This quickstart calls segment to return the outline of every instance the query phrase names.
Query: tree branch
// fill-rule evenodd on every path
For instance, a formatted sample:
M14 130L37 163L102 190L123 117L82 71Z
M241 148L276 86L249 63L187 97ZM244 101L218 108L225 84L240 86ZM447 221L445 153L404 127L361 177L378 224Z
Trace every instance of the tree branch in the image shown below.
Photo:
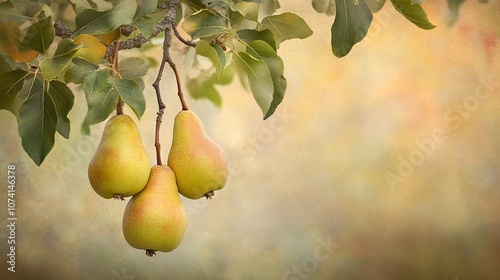
M159 137L162 118L166 106L162 100L160 89L160 83L166 63L168 62L170 66L174 69L174 73L176 73L176 77L178 88L180 88L180 81L177 72L170 56L169 50L171 45L171 30L175 24L176 11L180 0L172 0L167 6L167 12L165 16L158 24L155 28L152 35L156 36L160 31L165 31L165 36L163 44L163 54L157 77L152 86L155 90L159 109L157 113L155 136L155 142L157 161L157 165L162 165L161 154L161 146ZM182 97L182 92L178 95ZM184 109L185 102L183 106Z
M54 22L55 34L55 35L61 37L62 39L71 37L72 33L74 32L66 26L65 26L61 20L57 20Z

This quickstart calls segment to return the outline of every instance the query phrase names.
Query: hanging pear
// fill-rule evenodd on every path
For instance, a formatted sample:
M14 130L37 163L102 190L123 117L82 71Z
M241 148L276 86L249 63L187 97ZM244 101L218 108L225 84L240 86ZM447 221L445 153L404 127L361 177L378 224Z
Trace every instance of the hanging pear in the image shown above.
M131 196L141 191L147 183L151 167L150 161L143 144L138 127L130 116L123 114L113 116L107 121L98 147L88 166L88 177L91 185L97 194L107 199L113 198L124 200L124 197Z
M174 172L167 165L157 165L152 167L149 179L145 188L139 193L133 196L127 204L123 218L122 227L124 236L126 240L132 247L146 250L147 256L153 256L156 251L169 252L178 247L182 240L187 226L187 213L179 196Z
M229 174L229 166L227 156L220 146L208 137L201 121L195 113L189 110L182 110L176 116L174 122L172 146L168 158L168 165L174 172L176 176L179 193L188 198L193 199L198 199L204 196L209 199L214 195L214 191L222 189L226 185Z

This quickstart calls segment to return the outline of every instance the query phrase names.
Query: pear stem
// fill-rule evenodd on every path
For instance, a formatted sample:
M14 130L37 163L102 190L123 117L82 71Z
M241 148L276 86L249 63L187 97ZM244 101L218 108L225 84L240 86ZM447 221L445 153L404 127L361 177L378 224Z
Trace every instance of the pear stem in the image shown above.
M155 133L155 143L157 162L158 165L162 165L161 155L160 132L160 128L164 111L166 107L165 103L163 102L160 90L160 83L165 66L168 61L170 67L172 68L176 78L178 93L182 106L183 110L187 110L188 108L184 100L180 80L180 76L174 63L170 55L171 39L171 32L174 27L176 15L177 7L180 1L178 0L171 0L167 7L167 13L158 25L162 27L161 29L165 31L165 36L163 44L163 54L158 73L156 79L152 85L155 90L159 109L157 113Z
M111 68L110 75L112 75L115 79L119 79L120 77L119 73L118 72L118 53L120 46L120 44L118 40L115 41L115 46L114 51L112 55L108 57L108 60L111 64ZM116 114L118 115L122 115L123 113L123 101L121 97L119 97L116 108Z

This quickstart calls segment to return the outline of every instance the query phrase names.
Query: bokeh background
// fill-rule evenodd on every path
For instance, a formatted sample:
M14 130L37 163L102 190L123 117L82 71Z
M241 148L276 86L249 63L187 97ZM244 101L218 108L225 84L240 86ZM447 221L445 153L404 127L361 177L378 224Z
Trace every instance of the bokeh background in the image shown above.
M87 165L98 143L103 124L92 126L92 136L82 136L78 129L86 108L83 92L77 95L75 108L70 114L73 126L70 141L57 136L55 147L41 167L37 167L22 149L15 118L6 111L0 111L1 186L0 279L279 279L500 279L500 52L498 48L500 32L499 0L483 5L476 1L465 1L458 22L451 28L445 25L447 14L446 1L425 1L424 6L436 28L430 32L419 29L400 16L389 3L375 16L367 38L346 57L338 59L331 54L329 33L333 18L316 14L308 1L282 1L281 11L291 11L303 16L315 34L306 40L294 40L283 43L279 51L285 63L288 88L285 100L272 117L264 121L250 94L237 83L220 88L224 105L219 109L207 101L188 99L188 104L203 120L208 132L226 151L232 164L230 183L210 201L184 200L189 213L189 224L183 243L172 253L160 253L153 258L129 246L122 236L121 223L125 202L101 199L90 187L87 177ZM6 172L7 164L15 164L17 173L17 252L16 274L7 273L6 254ZM168 156L173 118L180 108L169 69L161 83L167 107L162 128L163 157ZM154 120L157 108L152 88L146 87L147 111L139 123L142 135L153 165L154 161ZM184 71L181 46L176 46L178 67ZM152 84L155 74L153 69L145 84ZM160 55L159 49L149 55Z

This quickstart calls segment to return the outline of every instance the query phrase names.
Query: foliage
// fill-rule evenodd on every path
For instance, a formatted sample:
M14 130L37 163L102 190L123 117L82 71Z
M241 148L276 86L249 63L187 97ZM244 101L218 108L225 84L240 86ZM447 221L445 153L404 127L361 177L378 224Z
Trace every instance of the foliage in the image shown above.
M121 60L117 70L109 60L115 41L127 41L140 42L135 48L152 44L147 42L164 30L159 30L169 0L76 0L66 1L62 0L12 1L0 2L0 109L8 110L16 116L23 148L37 165L41 164L54 145L54 138L57 133L68 139L70 135L70 121L67 116L73 106L74 94L68 84L76 84L85 93L88 111L82 123L82 133L90 133L89 126L106 120L121 100L130 107L139 119L145 111L145 105L143 76L148 72L149 64L140 57ZM176 23L190 36L192 41L184 41L196 54L191 68L198 69L196 76L186 76L188 90L193 98L207 98L217 106L222 105L222 99L215 86L229 84L236 73L245 88L250 90L265 119L272 115L285 96L287 81L284 75L284 63L278 53L281 44L290 39L304 39L312 35L313 31L299 15L288 12L279 12L280 4L278 0L183 0L182 5L178 5ZM331 28L331 46L334 56L341 57L347 55L355 44L359 42L367 35L374 14L384 6L386 0L311 0L312 8L326 16L336 15ZM434 29L419 1L407 0L390 0L395 9L418 27L425 29ZM447 0L455 21L463 0ZM208 61L211 67L202 67Z

